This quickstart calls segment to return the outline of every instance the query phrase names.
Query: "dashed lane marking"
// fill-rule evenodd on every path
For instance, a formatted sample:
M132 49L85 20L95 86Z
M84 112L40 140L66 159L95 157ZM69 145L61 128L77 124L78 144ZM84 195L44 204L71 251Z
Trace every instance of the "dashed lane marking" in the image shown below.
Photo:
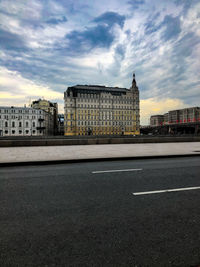
M143 169L124 169L120 170L110 170L98 171L94 171L92 172L93 174L106 173L121 172L129 172L136 171L140 171Z
M192 187L182 188L170 189L162 190L152 191L140 192L136 192L132 194L135 196L141 195L154 194L164 193L173 192L183 191L194 190L198 190L200 189L200 185L199 187Z

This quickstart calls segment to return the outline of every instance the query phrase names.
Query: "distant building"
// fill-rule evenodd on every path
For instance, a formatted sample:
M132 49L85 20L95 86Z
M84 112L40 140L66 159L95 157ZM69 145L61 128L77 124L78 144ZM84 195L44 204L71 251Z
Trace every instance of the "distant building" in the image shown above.
M159 126L163 124L164 120L164 116L162 115L154 115L150 117L150 126Z
M169 111L168 113L169 119L168 124L181 123L188 123L200 121L200 107L190 107L192 108L188 108L177 110ZM167 123L166 121L165 123Z
M58 114L58 130L57 134L60 135L64 135L64 114Z
M163 115L154 115L150 117L150 126L156 126L165 125L178 124L189 123L200 122L200 107L192 107L188 108L180 109L176 110L172 110L167 113L166 113Z
M24 107L14 107L0 106L0 136L37 136L52 135L53 133L53 115L43 110L36 109Z
M169 113L166 113L162 116L164 116L164 122L163 123L164 125L169 123Z
M54 124L53 128L54 128L53 134L55 135L57 134L58 124L58 105L57 103L53 103L47 100L43 99L39 99L37 100L32 102L31 107L37 109L41 109L52 114L53 116L53 122Z
M139 126L140 122L139 107L139 91L135 79L135 74L133 74L133 78L132 85L130 89L114 87L110 87L94 85L78 85L70 87L67 90L64 94L65 108L64 107L65 113L64 112L65 119L65 135L138 135L140 131Z

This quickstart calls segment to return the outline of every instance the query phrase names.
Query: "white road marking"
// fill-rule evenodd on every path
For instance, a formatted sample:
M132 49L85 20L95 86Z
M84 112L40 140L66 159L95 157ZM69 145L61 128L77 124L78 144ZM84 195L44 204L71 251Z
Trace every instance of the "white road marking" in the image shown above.
M112 170L98 171L94 171L92 172L93 174L104 173L121 172L125 172L136 171L140 171L143 169L124 169L120 170Z
M200 185L199 187L194 187L180 188L172 189L160 190L154 191L138 192L132 194L136 196L139 195L154 194L163 193L174 192L183 191L192 190L196 190L200 189Z

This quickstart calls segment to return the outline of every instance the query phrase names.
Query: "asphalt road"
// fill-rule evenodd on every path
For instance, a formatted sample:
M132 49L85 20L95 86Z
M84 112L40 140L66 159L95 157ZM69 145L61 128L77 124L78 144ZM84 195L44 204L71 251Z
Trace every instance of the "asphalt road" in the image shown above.
M80 163L39 166L0 168L0 266L111 266L200 266L200 157L143 160L134 160L106 162ZM155 191L181 188L182 191L160 192ZM138 195L133 193L144 193Z

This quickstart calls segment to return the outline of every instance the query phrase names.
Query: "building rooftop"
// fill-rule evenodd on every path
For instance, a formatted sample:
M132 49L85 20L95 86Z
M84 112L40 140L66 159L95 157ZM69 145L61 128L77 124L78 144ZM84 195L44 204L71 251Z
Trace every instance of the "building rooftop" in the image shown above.
M151 117L163 117L164 115L159 114L157 115L151 115Z
M76 85L74 86L68 87L69 91L71 89L76 91L81 90L101 91L110 92L117 92L121 93L121 92L125 93L130 90L126 88L113 87L109 87L97 85Z
M4 108L11 109L9 108L16 109L29 109L33 110L35 108L24 106L19 107L21 106L0 106L0 108Z
M0 109L10 109L25 110L23 109L29 110L33 110L42 111L44 113L49 114L49 112L45 111L46 110L30 107L25 107L27 106L22 107L16 106L0 106Z
M178 111L182 110L195 109L199 109L200 107L196 106L194 107L188 107L180 109L172 110L171 110L167 112Z
M54 107L55 104L58 104L56 103L54 103L44 99L39 99L31 102L33 103L31 104L39 104L41 102L46 102L50 105L48 106Z

